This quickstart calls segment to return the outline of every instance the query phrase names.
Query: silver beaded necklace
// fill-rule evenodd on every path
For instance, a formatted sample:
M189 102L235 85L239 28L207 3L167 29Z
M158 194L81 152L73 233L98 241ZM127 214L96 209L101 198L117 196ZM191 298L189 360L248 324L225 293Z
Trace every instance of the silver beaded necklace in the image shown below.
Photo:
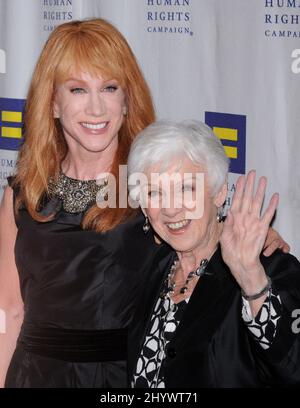
M176 283L174 277L178 262L178 259L176 258L173 263L170 269L170 271L163 285L163 289L160 295L160 297L165 299L167 297L174 295L176 286ZM192 280L196 277L200 277L204 274L208 263L208 259L202 259L199 265L196 270L192 271L189 273L183 286L180 289L178 293L183 294L188 290L188 286L191 280Z

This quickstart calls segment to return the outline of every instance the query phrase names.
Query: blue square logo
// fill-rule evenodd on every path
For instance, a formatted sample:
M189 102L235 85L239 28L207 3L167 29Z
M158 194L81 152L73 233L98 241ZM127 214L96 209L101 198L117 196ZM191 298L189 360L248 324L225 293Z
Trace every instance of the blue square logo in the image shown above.
M22 99L0 98L0 149L11 150L18 150L22 141L22 134L24 110L25 102L27 100Z
M221 140L226 154L230 159L230 164L229 171L233 173L245 174L246 162L246 116L242 115L225 113L211 112L205 112L205 123L212 128L217 137Z

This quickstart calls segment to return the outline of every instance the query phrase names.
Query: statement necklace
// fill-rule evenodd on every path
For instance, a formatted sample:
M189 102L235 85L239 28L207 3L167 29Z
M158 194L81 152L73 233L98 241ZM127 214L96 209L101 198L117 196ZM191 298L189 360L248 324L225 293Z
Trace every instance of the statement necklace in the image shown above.
M161 291L160 297L165 299L167 297L174 295L176 286L176 283L174 278L176 269L178 264L178 259L175 259L170 269L170 271L164 283L162 293ZM188 274L187 278L184 284L179 290L179 294L184 294L188 290L190 281L192 281L195 277L199 277L203 275L205 272L206 267L208 263L208 259L203 259L200 263L196 270L192 271Z
M108 181L106 179L100 180L79 180L71 178L61 173L60 173L57 181L50 180L49 185L49 193L51 197L58 197L62 202L64 210L69 213L78 213L86 210L91 205L96 203L96 200L99 201L105 200L108 193L107 190Z

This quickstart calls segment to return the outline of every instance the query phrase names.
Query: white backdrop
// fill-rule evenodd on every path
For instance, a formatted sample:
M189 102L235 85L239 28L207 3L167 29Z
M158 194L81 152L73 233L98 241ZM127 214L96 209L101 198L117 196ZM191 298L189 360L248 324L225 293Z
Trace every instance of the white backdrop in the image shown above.
M13 172L22 119L18 113L22 109L32 69L43 44L54 26L69 20L99 16L107 19L114 23L127 38L139 61L152 90L158 117L178 119L197 118L211 125L222 140L232 161L229 190L233 190L236 176L252 168L269 179L267 199L274 190L280 192L280 204L274 225L291 245L294 254L300 258L300 243L297 236L300 226L300 168L298 164L300 119L298 98L300 87L300 0L87 0L0 0L0 183L3 188L7 175Z

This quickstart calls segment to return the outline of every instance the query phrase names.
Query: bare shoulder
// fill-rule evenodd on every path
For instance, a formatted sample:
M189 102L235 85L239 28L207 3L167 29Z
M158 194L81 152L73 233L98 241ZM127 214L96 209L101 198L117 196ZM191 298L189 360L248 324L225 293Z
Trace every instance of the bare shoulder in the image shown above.
M22 310L22 301L20 292L19 279L18 273L15 261L14 249L17 235L17 227L15 221L13 205L13 190L8 185L5 189L0 208L0 303L1 301L0 307L5 310L9 310L9 308Z
M13 191L11 187L7 186L5 189L1 202L0 209L0 254L5 247L7 251L7 246L11 246L14 245L17 233L17 228L14 214Z
M11 187L7 186L6 185L4 192L1 202L0 209L0 227L1 231L4 227L5 228L7 233L7 227L9 227L9 229L12 233L11 229L16 231L17 229L15 222L13 204L13 191Z
M3 197L2 198L1 203L1 207L5 206L3 205L8 205L13 203L13 189L9 186L7 185L4 189Z

